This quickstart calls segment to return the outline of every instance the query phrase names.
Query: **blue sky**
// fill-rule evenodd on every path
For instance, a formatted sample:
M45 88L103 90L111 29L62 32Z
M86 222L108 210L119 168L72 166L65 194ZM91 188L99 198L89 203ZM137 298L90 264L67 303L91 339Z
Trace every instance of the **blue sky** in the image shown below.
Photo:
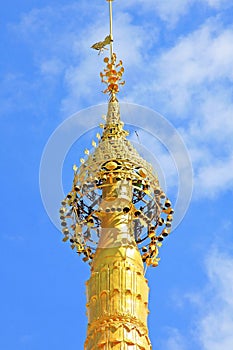
M126 84L119 96L122 102L138 103L157 111L168 119L183 137L193 164L194 184L192 201L185 217L161 249L161 262L157 269L148 270L147 276L150 284L150 314L149 318L150 336L154 349L173 350L231 350L233 346L233 269L232 228L233 200L232 192L233 178L233 27L232 22L233 4L226 0L156 0L129 0L125 2L115 0L114 5L114 28L115 50L124 63ZM1 279L0 348L6 350L76 349L84 343L87 323L85 312L85 281L89 275L89 268L61 241L62 236L49 219L41 201L39 183L39 169L42 154L47 141L54 130L72 114L105 101L98 73L103 67L102 56L91 50L90 46L108 35L108 7L105 1L58 1L40 0L15 2L11 0L2 6L0 23L1 63L0 67L1 143L2 222L0 239L1 245ZM141 129L140 138L142 143L153 152L166 179L168 196L174 197L173 188L177 186L175 170L167 153ZM64 189L68 190L72 180L72 165L77 162L83 149L88 147L90 131L75 143L66 158L63 171ZM86 123L87 131L90 126L88 121L81 118L77 130Z

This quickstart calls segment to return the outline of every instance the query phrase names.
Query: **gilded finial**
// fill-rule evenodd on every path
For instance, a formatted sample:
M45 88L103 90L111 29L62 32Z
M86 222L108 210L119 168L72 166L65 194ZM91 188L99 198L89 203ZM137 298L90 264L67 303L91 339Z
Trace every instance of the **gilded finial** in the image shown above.
M116 65L116 55L113 51L113 40L112 17L112 0L106 0L109 4L109 13L110 29L110 33L103 41L99 41L90 47L100 52L98 54L102 53L103 51L109 49L105 46L110 45L110 57L104 57L104 61L106 64L106 68L104 69L104 73L100 72L100 76L103 83L107 84L107 88L102 92L110 94L110 102L118 101L116 95L119 91L119 85L124 85L126 81L122 81L122 76L124 72L124 68L123 68L121 59Z
M107 88L102 92L107 93L110 95L110 102L118 101L117 100L116 95L119 91L119 85L124 85L125 81L122 80L122 76L124 72L124 66L123 68L121 59L116 65L116 55L117 54L113 53L110 61L108 57L104 57L104 61L106 64L106 68L104 69L104 73L100 72L101 81L106 84L107 84Z

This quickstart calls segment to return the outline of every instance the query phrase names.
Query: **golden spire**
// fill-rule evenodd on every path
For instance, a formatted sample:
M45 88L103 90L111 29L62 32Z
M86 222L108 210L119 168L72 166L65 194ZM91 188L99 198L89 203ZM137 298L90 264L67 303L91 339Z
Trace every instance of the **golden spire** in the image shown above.
M91 276L87 283L87 305L88 327L85 345L86 350L130 349L134 345L135 349L150 350L151 346L148 334L147 322L148 308L148 289L147 281L144 276L146 268L150 266L157 267L159 259L158 254L164 238L170 235L173 210L170 202L160 187L158 179L151 165L139 155L137 151L127 139L128 132L123 129L124 124L120 119L120 112L119 105L116 95L119 90L119 85L124 84L122 77L124 70L122 62L116 63L116 55L113 51L112 20L112 0L107 0L109 4L110 22L110 33L103 42L96 43L92 47L100 51L104 49L106 45L110 45L110 58L104 57L106 67L101 75L101 80L108 86L104 92L110 95L108 106L108 111L102 134L96 134L97 140L92 140L92 150L84 149L84 157L80 159L80 167L74 166L74 177L72 189L63 201L60 211L62 230L64 236L63 241L70 241L72 249L76 250L91 267Z

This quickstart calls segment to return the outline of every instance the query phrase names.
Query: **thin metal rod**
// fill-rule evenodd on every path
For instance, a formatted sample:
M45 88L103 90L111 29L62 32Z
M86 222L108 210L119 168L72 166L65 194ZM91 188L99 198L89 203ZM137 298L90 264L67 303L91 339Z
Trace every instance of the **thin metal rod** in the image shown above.
M112 24L113 20L112 11L112 0L108 0L109 2L109 11L110 27L110 36L111 40L110 45L110 59L112 58L113 50L113 31Z

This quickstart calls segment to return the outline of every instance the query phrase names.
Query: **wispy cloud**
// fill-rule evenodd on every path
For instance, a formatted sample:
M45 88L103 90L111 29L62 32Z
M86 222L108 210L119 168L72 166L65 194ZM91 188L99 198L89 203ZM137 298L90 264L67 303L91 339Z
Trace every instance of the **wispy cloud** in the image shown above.
M205 2L211 7L218 9L231 7L232 6L231 2L230 2L227 0L203 0L203 2Z
M141 0L129 0L121 4L120 3L121 8L127 9L128 11L132 10L137 11L140 13L153 15L154 17L158 17L165 22L168 27L172 27L176 26L178 21L192 10L192 6L198 4L199 7L205 6L208 9L219 10L223 10L227 8L232 7L232 3L227 0L199 0L198 2L194 0L156 0L158 1L150 0L145 1Z
M209 18L201 25L175 38L171 36L170 46L162 47L157 51L161 35L152 15L153 11L165 20L172 16L175 24L179 17L189 12L194 1L143 1L139 0L134 3L130 1L115 5L114 32L116 41L114 45L119 57L125 61L127 84L122 93L122 99L156 108L175 121L187 144L193 159L197 197L216 194L232 185L233 177L232 161L233 103L232 93L233 69L233 29L230 25L225 26L218 16ZM103 67L102 58L89 48L93 43L103 39L108 32L108 24L106 20L108 13L106 4L91 3L88 9L84 1L70 5L58 6L58 8L48 7L33 10L22 16L20 23L13 25L14 31L29 44L34 56L34 63L38 69L33 86L39 80L46 83L47 91L55 88L58 81L63 88L60 107L61 114L66 116L84 107L101 102L105 99L99 91L103 88L97 74ZM200 0L200 6L207 6L219 9L225 9L226 1ZM143 23L136 21L131 9L140 6L147 19ZM164 28L165 33L170 36L170 30ZM93 20L92 12L96 13Z
M224 89L226 83L232 82L232 62L233 50L231 45L233 37L233 28L225 28L216 20L209 20L200 27L200 28L177 39L172 47L168 49L164 49L159 56L150 57L146 65L147 69L141 70L145 77L134 89L134 98L150 101L155 94L157 100L162 100L167 106L166 111L175 113L181 116L188 116L191 110L191 107L195 107L195 103L202 102L202 95L206 90L216 92L216 85ZM151 72L153 72L153 81L151 78ZM143 94L140 93L142 87Z
M196 175L196 188L199 196L214 194L231 186L233 181L232 152L233 140L231 136L233 132L233 122L232 115L233 109L232 86L232 67L233 52L232 48L233 34L233 29L223 27L217 20L210 20L199 29L185 37L179 39L177 44L169 50L165 51L154 62L147 66L150 71L154 71L157 76L157 80L151 84L135 87L134 98L142 102L146 97L150 104L153 99L152 93L164 104L163 110L166 114L185 119L179 123L183 124L180 129L194 157L194 166Z
M184 1L186 0L164 1L162 0L157 1L149 0L148 1L138 0L137 1L129 0L122 5L122 7L128 10L133 9L139 10L143 13L149 13L147 12L153 13L154 16L158 16L164 21L168 23L173 25L179 20L180 16L184 15L188 11L189 7L193 2L193 0Z
M233 257L217 249L213 249L206 258L206 269L208 282L204 290L200 291L200 295L193 295L192 299L196 304L198 308L200 316L196 320L196 327L195 336L202 349L207 350L219 350L223 348L227 350L231 350L233 347L233 277L232 273L233 267Z
M187 348L187 341L180 333L178 329L174 328L168 328L166 331L168 336L167 337L165 341L164 339L161 343L160 347L164 350L186 350Z
M231 350L233 347L233 277L232 273L233 267L232 246L228 245L228 249L225 248L222 243L217 245L219 239L217 238L214 244L206 254L206 258L202 261L203 271L206 277L201 287L197 287L195 292L192 291L183 295L182 299L175 297L172 304L184 310L190 310L189 325L185 325L185 331L181 327L177 329L175 328L164 330L168 335L167 339L162 341L162 348L167 350L182 349L221 350L219 349Z

